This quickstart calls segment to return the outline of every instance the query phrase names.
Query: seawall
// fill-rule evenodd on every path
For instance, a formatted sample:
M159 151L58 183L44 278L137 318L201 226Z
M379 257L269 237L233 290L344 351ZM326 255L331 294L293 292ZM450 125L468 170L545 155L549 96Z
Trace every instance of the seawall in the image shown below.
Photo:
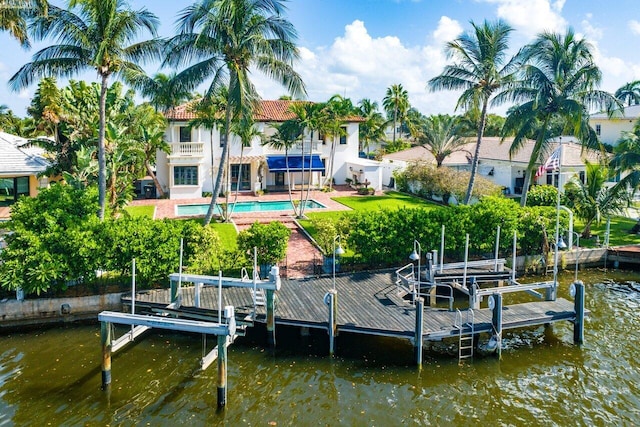
M79 297L47 298L41 299L26 299L22 301L11 299L0 301L0 329L10 327L54 323L61 323L92 319L97 319L97 314L105 310L121 311L122 307L121 299L122 293L112 293L108 294Z

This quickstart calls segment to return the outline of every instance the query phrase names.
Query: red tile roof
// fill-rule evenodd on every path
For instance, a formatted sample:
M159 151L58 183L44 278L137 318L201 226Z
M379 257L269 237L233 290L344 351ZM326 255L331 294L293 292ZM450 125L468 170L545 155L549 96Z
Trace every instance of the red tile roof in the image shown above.
M308 102L306 101L282 100L262 100L254 113L254 120L258 122L283 122L296 116L289 111L289 107L295 103ZM170 110L165 113L165 117L169 120L178 121L188 121L197 117L191 108L193 101L181 105ZM359 122L364 120L361 117L355 116L347 118L347 122Z

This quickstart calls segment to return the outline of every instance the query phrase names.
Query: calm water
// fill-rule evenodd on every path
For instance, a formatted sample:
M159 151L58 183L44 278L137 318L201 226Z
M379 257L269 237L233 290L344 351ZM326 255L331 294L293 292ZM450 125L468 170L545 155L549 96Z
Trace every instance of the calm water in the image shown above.
M584 346L578 347L572 344L572 326L564 321L545 331L543 327L506 334L502 361L486 356L461 367L446 351L454 351L453 343L439 343L437 351L428 352L422 373L412 366L412 348L405 342L340 335L337 358L327 358L326 332L314 334L305 342L296 332L279 329L280 345L286 338L295 342L287 348L281 345L275 354L263 348L260 332L254 340L242 338L229 348L228 405L223 412L216 411L216 364L203 373L196 370L202 351L201 337L155 332L113 358L113 383L110 395L100 390L100 341L98 324L0 335L0 425L194 425L335 425L358 426L431 425L472 425L482 422L499 425L636 425L640 417L640 364L637 347L640 325L640 284L610 284L609 280L640 280L640 275L593 272L580 276L587 284L587 305L592 314L586 325ZM572 275L562 276L560 295L568 299L567 290Z
M287 200L285 201L255 201L231 203L228 205L235 205L234 212L239 213L277 211L285 211L293 209L291 202ZM206 215L210 204L190 204L188 205L176 205L176 216ZM326 208L324 205L314 200L307 200L305 207L308 208ZM219 203L216 207L216 211L220 214L220 206Z

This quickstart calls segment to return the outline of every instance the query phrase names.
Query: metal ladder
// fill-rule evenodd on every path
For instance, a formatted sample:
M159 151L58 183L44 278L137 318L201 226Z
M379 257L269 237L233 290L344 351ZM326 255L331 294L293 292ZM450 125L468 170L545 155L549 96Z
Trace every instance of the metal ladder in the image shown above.
M260 288L250 288L251 295L253 300L254 306L266 306L266 299L264 289ZM250 280L247 269L243 267L241 271L241 276L243 280Z
M463 323L461 310L456 309L455 326L458 330L459 336L458 356L460 364L464 359L473 358L474 336L474 312L472 308L469 308L466 313L466 319Z

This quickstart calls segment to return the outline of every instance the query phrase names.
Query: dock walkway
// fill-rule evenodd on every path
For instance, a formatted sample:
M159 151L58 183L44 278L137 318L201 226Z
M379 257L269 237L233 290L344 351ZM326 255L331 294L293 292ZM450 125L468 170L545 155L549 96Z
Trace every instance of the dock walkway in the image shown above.
M363 272L335 277L335 287L337 294L337 331L411 339L415 336L416 307L399 293L392 272ZM282 287L276 294L275 324L324 329L329 329L328 308L323 299L333 286L333 277L282 279ZM575 319L574 303L560 298L554 301L539 301L505 306L503 310L502 329L510 329ZM430 307L425 309L423 320L423 339L429 341L458 336L460 330L455 327L455 311ZM194 306L194 286L187 286L182 289L181 310L206 316L217 316L217 288L209 286L203 288L200 298L200 309ZM248 318L253 312L253 299L249 289L224 288L222 292L222 307L233 304L238 319ZM160 309L170 303L170 289L140 291L136 296L136 306ZM492 313L489 308L474 310L475 333L492 332ZM257 306L255 322L266 323L266 314L264 306ZM130 295L122 299L125 304L130 304Z

